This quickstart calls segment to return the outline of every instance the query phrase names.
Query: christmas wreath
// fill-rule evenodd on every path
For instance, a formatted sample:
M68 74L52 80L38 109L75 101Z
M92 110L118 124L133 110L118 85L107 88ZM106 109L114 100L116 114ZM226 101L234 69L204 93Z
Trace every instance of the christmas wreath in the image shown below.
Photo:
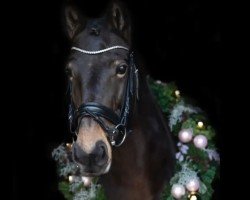
M169 122L170 129L176 140L177 151L176 155L177 163L176 161L175 174L166 186L161 199L164 200L184 199L197 200L195 199L207 200L211 199L214 191L212 185L216 177L219 178L219 171L220 157L217 151L214 139L215 139L215 131L211 126L207 118L200 108L188 104L186 99L180 95L180 92L174 83L163 83L160 81L154 81L149 79L149 84L157 100ZM71 146L70 142L65 144L62 144L53 150L52 155L53 159L57 162L58 170L58 174L60 178L59 189L67 200L106 200L103 189L99 183L98 185L98 178L89 182L89 179L81 176L78 172L78 168L71 158Z

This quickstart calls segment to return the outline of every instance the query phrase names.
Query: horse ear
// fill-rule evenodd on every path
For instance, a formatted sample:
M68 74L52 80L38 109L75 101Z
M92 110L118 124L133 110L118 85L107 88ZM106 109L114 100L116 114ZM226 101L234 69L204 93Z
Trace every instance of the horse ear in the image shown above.
M109 18L112 28L113 28L119 32L124 39L126 39L130 44L131 36L131 20L127 9L122 3L117 1L113 1L111 4L111 12L108 12L112 14L111 15Z
M65 6L64 15L64 21L66 29L66 32L69 38L72 39L75 35L78 30L83 26L84 22L83 17L78 9L73 5L67 5Z

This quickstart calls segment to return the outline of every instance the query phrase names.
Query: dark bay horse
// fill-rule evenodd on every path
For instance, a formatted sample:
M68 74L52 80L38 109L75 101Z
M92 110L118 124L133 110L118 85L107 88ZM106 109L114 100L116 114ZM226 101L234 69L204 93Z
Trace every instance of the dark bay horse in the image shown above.
M109 200L140 200L159 199L165 183L170 179L173 174L175 162L175 150L169 129L160 109L151 93L141 66L135 65L134 57L132 51L130 17L125 7L120 3L110 3L106 13L102 17L92 19L85 17L74 5L68 4L65 8L65 21L67 34L71 43L72 49L67 62L66 69L70 83L71 99L69 117L71 129L76 137L73 147L73 158L78 164L82 175L91 177L99 176Z

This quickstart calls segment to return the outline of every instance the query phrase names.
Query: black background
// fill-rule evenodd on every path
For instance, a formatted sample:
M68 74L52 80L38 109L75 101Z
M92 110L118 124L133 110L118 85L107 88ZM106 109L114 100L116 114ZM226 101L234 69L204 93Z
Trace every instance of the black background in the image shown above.
M10 136L11 145L15 150L14 154L10 155L12 166L12 199L61 199L57 189L57 181L55 169L55 164L51 159L51 150L63 141L70 141L70 136L67 130L66 119L66 78L64 74L64 64L69 48L61 23L62 9L63 4L60 0L44 1L17 2L10 10L16 15L4 27L13 31L8 35L15 48L14 52L11 46L9 53L10 58L6 59L10 66L11 81L5 82L7 84L12 83L11 88L6 94L12 97L11 105L19 105L18 114L14 115L16 120L9 125L15 134ZM198 105L206 111L212 124L218 132L217 143L220 152L224 150L221 140L224 133L223 124L224 87L222 79L225 75L222 69L224 56L222 10L220 1L210 1L206 2L194 1L162 1L158 0L126 1L131 12L134 25L134 43L136 48L145 60L146 68L153 78L168 82L175 81L183 94L191 97L197 101ZM104 7L106 1L91 0L90 2L82 1L84 11L94 15ZM216 191L214 199L220 199L220 183L215 183Z

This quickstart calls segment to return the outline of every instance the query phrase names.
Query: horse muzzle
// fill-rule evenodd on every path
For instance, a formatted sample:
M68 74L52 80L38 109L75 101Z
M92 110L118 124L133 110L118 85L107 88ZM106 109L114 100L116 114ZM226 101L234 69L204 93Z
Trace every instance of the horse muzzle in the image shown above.
M77 138L75 142L73 142L72 149L72 155L73 159L77 164L79 166L80 172L83 176L95 176L103 174L109 171L107 169L111 163L112 157L112 149L105 132L94 119L90 118L83 118L80 126Z
M111 164L111 160L108 153L108 148L106 144L102 141L97 141L99 142L96 142L95 146L90 152L86 152L82 147L75 142L72 147L73 153L73 158L80 168L81 174L85 176L97 176L108 172Z

